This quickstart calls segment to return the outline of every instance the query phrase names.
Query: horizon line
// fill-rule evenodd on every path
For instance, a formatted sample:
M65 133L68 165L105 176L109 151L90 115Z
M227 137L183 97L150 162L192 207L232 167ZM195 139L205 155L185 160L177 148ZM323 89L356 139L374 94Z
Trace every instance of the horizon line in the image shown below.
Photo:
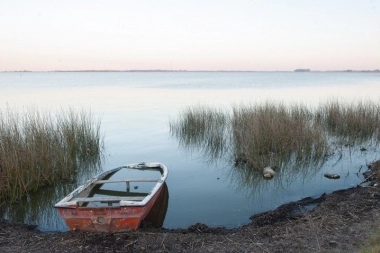
M138 70L140 69L120 70L87 70L82 70L16 70L0 71L0 73L19 72L380 72L380 69L366 70L354 70L350 69L342 70L317 70L306 69L284 70L184 70L180 69L178 70L156 69L144 69Z

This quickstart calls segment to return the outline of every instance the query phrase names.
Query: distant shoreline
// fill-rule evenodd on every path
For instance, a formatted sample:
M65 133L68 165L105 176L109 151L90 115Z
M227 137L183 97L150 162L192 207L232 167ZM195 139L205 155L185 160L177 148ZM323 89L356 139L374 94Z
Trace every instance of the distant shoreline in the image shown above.
M370 70L319 70L301 69L297 69L292 71L288 70L263 71L247 70L168 70L154 69L152 70L58 70L36 71L23 70L5 71L0 71L0 73L17 73L40 72L300 72L298 73L305 72L307 73L312 72L325 72L323 73L334 72L361 73L380 73L380 69Z

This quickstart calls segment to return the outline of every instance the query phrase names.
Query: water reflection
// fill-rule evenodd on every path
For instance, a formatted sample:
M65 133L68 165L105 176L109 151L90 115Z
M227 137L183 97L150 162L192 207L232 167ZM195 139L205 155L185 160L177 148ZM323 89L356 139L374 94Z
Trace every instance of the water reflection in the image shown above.
M68 229L54 207L55 203L68 193L74 190L78 186L74 183L62 182L57 184L54 186L49 186L42 188L37 191L26 196L14 203L3 202L0 208L0 214L1 216L14 222L22 222L22 223L38 225L38 228L43 231L63 231Z
M256 170L246 164L240 164L232 166L228 170L228 175L232 185L236 185L240 192L242 192L247 198L253 198L256 196L263 195L274 192L277 194L289 188L289 186L296 182L299 183L306 182L314 177L322 170L325 163L325 160L317 161L310 161L306 162L304 161L300 162L293 158L282 164L279 168L275 170L275 177L268 179L264 178L261 170Z
M360 167L379 158L380 150L374 150L365 145L367 152L356 151L350 154L344 152L339 163L340 150L321 167L315 166L318 172L302 167L288 165L294 173L288 175L282 164L277 164L281 169L271 181L262 180L262 175L257 171L257 181L253 185L246 174L255 172L239 171L234 165L234 157L228 140L217 149L204 149L211 155L205 157L214 164L205 164L204 159L198 159L200 150L204 147L201 143L194 141L194 149L184 141L181 149L177 149L177 138L169 138L168 119L175 119L178 115L178 111L189 106L207 105L230 109L234 105L264 102L268 100L282 101L286 104L297 103L305 103L311 106L316 105L328 98L341 98L348 102L362 98L367 100L380 98L379 73L310 73L306 75L297 73L220 73L187 72L169 73L52 73L22 73L22 79L18 73L0 73L0 94L1 108L5 108L7 103L20 107L27 105L33 105L50 110L64 107L89 108L102 119L102 125L106 126L105 142L107 146L107 167L115 168L126 162L160 161L169 166L170 174L168 181L171 192L169 206L164 226L171 228L186 227L197 222L202 222L212 226L226 226L232 228L249 222L248 217L255 213L270 210L276 206L291 201L339 189L347 188L357 184L356 173ZM323 177L325 172L341 174L341 180L330 180ZM215 135L209 143L221 143L219 135ZM310 173L316 173L314 178L302 178ZM73 189L69 188L57 201ZM353 170L347 179L346 175L352 167ZM271 196L263 195L266 191L272 193Z
M233 115L207 107L193 107L183 111L176 122L170 122L171 134L177 139L181 148L191 151L200 151L209 163L223 160L228 167L228 175L232 184L248 195L258 196L263 192L278 190L286 190L294 181L303 185L316 179L320 175L322 170L336 170L336 166L345 166L343 173L349 174L352 169L348 163L361 155L354 150L366 150L363 146L376 148L379 142L378 133L378 116L379 106L373 103L350 105L346 107L331 103L322 110L311 111L301 106L292 106L288 108L282 105L265 104L251 107L233 108ZM275 166L280 168L270 183L263 180L263 168L267 166ZM370 156L377 153L373 152L366 152ZM361 160L363 166L369 163ZM357 129L361 129L362 134L358 134ZM345 127L339 127L345 123Z
M142 222L141 226L151 226L156 228L160 228L163 224L165 219L168 207L169 199L169 192L168 187L166 183L162 184L162 189L156 201L148 214Z

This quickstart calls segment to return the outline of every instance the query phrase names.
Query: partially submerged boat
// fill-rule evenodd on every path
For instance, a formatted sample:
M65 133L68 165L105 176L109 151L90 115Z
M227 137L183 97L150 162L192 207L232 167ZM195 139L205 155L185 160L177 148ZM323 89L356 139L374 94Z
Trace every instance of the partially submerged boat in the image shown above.
M146 217L162 191L168 172L166 166L160 163L140 163L123 166L101 173L80 186L56 204L56 207L68 226L70 230L95 231L93 232L111 231L134 230L138 228L142 220ZM142 174L149 175L142 177L135 177Z

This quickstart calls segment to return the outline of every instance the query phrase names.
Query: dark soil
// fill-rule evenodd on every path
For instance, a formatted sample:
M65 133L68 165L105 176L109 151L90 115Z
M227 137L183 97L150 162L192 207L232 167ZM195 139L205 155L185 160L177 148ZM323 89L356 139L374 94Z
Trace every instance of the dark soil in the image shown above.
M33 226L11 223L4 220L0 221L0 252L268 252L359 252L364 240L371 234L375 226L379 225L380 211L380 187L358 187L339 191L321 197L315 201L309 198L281 206L275 210L253 216L251 224L235 229L211 228L203 224L195 224L186 229L169 230L165 229L143 228L136 231L113 233L96 233L76 232L44 233L40 232ZM318 204L313 210L309 211L305 207L311 204Z

